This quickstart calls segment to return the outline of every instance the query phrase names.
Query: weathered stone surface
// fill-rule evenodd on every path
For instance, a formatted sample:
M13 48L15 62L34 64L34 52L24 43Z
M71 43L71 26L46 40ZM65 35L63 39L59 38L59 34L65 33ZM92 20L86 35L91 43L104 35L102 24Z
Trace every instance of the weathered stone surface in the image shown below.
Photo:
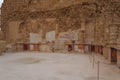
M79 34L81 36L79 39L80 42L88 44L92 44L91 43L95 45L102 45L107 46L114 47L117 45L119 48L120 43L120 1L118 0L69 0L50 0L52 1L47 0L43 1L44 0L14 0L5 0L5 1L2 7L2 29L4 32L6 36L5 37L8 41L9 40L9 36L7 36L10 32L9 25L9 23L15 21L19 21L18 30L17 34L20 36L16 37L18 38L14 37L15 41L19 41L28 42L30 32L37 33L41 32L42 34L42 38L44 39L47 32L54 30L57 30L57 35L61 32L65 32L69 30L74 30L79 29L81 30Z
M0 55L5 51L7 43L5 42L7 41L4 41L0 40Z

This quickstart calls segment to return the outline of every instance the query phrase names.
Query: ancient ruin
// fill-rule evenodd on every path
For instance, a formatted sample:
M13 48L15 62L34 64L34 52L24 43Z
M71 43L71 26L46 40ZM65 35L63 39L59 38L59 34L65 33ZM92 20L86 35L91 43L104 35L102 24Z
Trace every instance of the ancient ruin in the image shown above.
M16 45L16 50L20 51L25 50L32 50L49 51L49 49L50 45L54 46L56 49L61 50L60 46L68 48L68 51L74 51L89 52L87 51L91 50L94 52L100 53L102 54L111 60L116 61L117 58L114 57L119 56L120 56L119 49L120 51L120 1L118 0L69 0L71 1L65 0L50 0L52 1L46 0L4 0L4 2L1 9L2 13L1 15L2 23L1 21L2 26L2 30L4 34L4 39L9 42L11 43L15 43ZM113 54L113 58L109 57L109 54ZM120 60L117 60L120 65ZM45 50L43 49L46 48Z
M2 66L8 65L13 72L20 76L21 74L17 73L23 71L25 74L23 79L28 80L48 80L47 77L51 80L60 80L59 75L64 75L61 80L66 80L70 78L69 80L112 80L114 79L119 80L119 76L120 72L114 67L120 68L120 0L4 0L4 1L1 7L0 22L0 53L3 52L8 54L0 58L0 63L7 61L3 65L1 64L2 68L0 68L4 75L1 79L6 75L7 68ZM39 76L39 69L51 71L51 73L55 75L53 68L60 73L55 73L57 74L57 78L43 76ZM96 68L99 64L99 60L104 62L101 70L103 70L104 74L101 73L104 79L97 77L99 78L93 77L97 74L95 73ZM36 77L32 79L31 76L29 76L29 79L25 77L26 75L32 75L29 71L33 71L34 74L34 69L29 65L34 64L35 69ZM93 63L91 64L95 67L94 71L87 67L90 66L89 61L88 62L90 56L90 62L92 58ZM49 55L45 53L62 53L58 56L57 54L52 55L52 54ZM44 63L40 64L45 59L48 64ZM69 77L65 79L65 75ZM24 69L22 69L23 65L24 63ZM12 54L17 52L18 54ZM8 60L14 60L11 62ZM20 63L17 66L16 63ZM78 72L80 68L81 72ZM26 72L24 72L25 70L29 70ZM112 73L109 76L108 73ZM11 78L10 78L10 80L15 80ZM65 67L66 70L62 69ZM59 69L62 71L64 72L60 72ZM35 55L30 53L35 53ZM8 53L13 53L9 55ZM96 60L98 63L94 62ZM47 66L42 66L45 64ZM48 69L49 65L51 67ZM42 71L44 72L46 76L46 72ZM76 61L79 60L79 63ZM107 65L105 62L108 62ZM65 55L70 54L72 55Z

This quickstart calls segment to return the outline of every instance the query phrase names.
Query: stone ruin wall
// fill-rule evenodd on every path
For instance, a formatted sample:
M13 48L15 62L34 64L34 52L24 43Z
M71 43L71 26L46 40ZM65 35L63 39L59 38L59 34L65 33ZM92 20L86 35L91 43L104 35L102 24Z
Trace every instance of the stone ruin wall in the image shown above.
M118 0L98 0L91 2L83 2L79 0L78 1L77 3L72 4L70 2L65 4L62 4L56 1L52 0L54 2L55 6L49 6L45 7L45 5L50 5L51 3L50 4L46 3L40 6L39 4L31 1L25 0L24 0L19 3L19 0L18 1L19 4L17 4L17 0L15 3L12 3L16 5L9 5L9 2L7 2L11 0L5 0L5 1L2 8L2 20L3 30L7 32L7 25L6 23L13 21L19 21L20 23L20 25L25 26L27 31L26 31L22 33L36 32L38 31L31 31L28 27L28 31L27 29L27 25L33 24L33 23L29 21L34 20L36 21L36 24L34 24L34 26L36 25L36 30L43 30L43 38L45 38L45 33L51 30L55 30L57 25L59 32L63 32L68 30L71 29L71 30L80 29L84 32L84 41L89 44L91 42L96 45L101 45L114 47L117 45L118 47L116 48L119 48L120 40L120 1ZM54 19L53 22L49 21L49 19ZM50 26L55 26L53 27L48 27ZM23 34L26 38L27 36ZM76 0L72 0L74 1L72 3L75 1ZM27 40L28 39L24 40L27 41ZM69 0L64 0L67 1ZM25 38L20 38L23 39ZM63 0L59 0L61 1Z

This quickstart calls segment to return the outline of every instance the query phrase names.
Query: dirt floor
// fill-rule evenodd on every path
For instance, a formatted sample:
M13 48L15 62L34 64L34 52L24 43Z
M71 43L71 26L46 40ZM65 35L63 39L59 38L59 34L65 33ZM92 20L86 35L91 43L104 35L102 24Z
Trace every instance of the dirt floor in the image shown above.
M97 71L98 73L97 65L97 61L100 61L100 79L98 80L120 80L120 70L116 65L110 64L109 64L107 60L105 60L102 56L98 55L95 55L95 63L93 68L93 59L91 55L85 54L71 54L53 53L48 53L30 52L21 52L19 53L8 53L2 56L0 56L0 80L97 80Z

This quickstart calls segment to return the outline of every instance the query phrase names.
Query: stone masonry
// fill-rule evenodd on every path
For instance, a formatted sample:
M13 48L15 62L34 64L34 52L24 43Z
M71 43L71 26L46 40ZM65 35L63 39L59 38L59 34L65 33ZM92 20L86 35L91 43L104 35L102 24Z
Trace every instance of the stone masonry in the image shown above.
M43 0L4 0L4 2L1 9L2 11L2 16L1 14L2 20L2 29L5 35L4 34L4 39L5 39L12 42L29 42L29 33L33 32L34 33L40 33L42 34L42 38L44 41L46 33L53 30L57 31L57 35L62 32L65 32L69 30L75 30L80 29L81 32L80 33L81 37L79 39L82 44L85 44L98 46L102 46L110 48L114 48L118 50L120 50L120 0L69 0ZM11 33L12 31L13 33L13 34Z

